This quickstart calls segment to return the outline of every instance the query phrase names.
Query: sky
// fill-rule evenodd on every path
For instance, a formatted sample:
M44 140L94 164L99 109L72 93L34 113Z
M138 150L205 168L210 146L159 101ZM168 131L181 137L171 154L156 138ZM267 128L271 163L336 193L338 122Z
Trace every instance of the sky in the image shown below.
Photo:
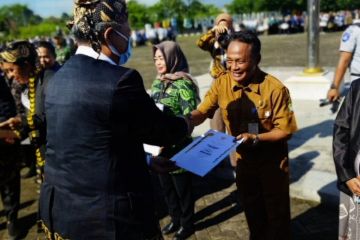
M27 5L33 11L43 17L54 16L60 16L64 12L70 14L72 13L73 0L0 0L0 7L3 5L8 5L18 3ZM231 2L231 0L202 0L203 3L209 4L213 4L219 7L223 7L223 5ZM142 3L147 5L151 5L157 2L159 0L138 0L139 3Z

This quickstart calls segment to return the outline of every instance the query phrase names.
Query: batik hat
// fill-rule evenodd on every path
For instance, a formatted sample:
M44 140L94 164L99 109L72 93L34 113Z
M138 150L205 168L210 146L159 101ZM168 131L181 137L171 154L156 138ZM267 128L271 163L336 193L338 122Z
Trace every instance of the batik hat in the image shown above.
M71 27L75 27L80 34L83 39L89 39L91 42L93 47L97 48L96 51L99 51L100 49L99 33L104 26L110 26L117 30L121 32L121 24L127 22L128 16L125 0L75 0L74 15L74 20L68 25Z
M26 41L15 41L6 45L4 49L0 52L0 59L5 62L14 63L20 62L23 61L35 62L37 55L36 51L33 45L33 44L30 43Z

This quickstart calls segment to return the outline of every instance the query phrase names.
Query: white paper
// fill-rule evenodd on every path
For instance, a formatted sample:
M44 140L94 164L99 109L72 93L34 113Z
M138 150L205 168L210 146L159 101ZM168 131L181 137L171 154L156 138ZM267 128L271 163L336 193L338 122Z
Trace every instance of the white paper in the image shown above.
M161 151L161 147L153 145L145 144L143 144L143 145L145 152L146 152L154 156L158 156L159 155Z

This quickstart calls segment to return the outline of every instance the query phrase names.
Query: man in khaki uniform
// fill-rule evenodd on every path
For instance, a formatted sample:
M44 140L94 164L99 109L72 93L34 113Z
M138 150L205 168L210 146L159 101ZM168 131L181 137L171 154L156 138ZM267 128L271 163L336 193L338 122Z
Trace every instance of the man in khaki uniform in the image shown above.
M244 140L237 150L236 182L249 227L252 240L261 239L285 240L290 238L289 176L288 171L288 154L287 141L297 129L295 118L292 110L290 96L287 88L276 78L260 70L258 66L261 58L260 52L261 44L256 35L250 32L237 32L231 35L227 51L227 64L228 72L215 80L198 109L191 113L192 122L195 126L201 123L207 118L211 118L215 111L219 107L228 132L232 135Z

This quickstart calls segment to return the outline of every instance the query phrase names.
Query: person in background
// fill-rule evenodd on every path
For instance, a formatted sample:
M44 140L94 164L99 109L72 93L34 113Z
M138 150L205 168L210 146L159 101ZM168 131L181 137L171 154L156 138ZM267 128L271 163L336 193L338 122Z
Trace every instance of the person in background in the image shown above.
M255 240L271 239L282 240L290 240L290 208L289 187L288 154L287 141L297 129L295 118L288 89L276 78L262 71L258 66L261 59L261 43L255 33L244 31L234 33L230 36L227 51L227 58L226 62L228 71L215 80L202 102L191 114L190 118L195 126L201 124L206 118L210 118L219 106L223 112L223 119L229 134L244 142L237 148L236 182L241 204L244 210L250 232L250 239Z
M226 73L226 47L227 39L230 33L234 31L233 28L233 20L231 16L226 13L222 13L217 16L215 20L215 24L213 28L203 35L200 38L197 42L197 46L201 49L210 53L212 60L210 66L210 74L213 79L215 79ZM225 132L226 128L222 116L221 109L219 108L212 117L210 121L210 128L218 131ZM236 166L236 158L234 155L230 155L230 159L232 166Z
M20 161L19 151L20 147L18 139L18 133L14 131L6 126L1 126L0 130L0 191L1 197L6 219L6 223L8 235L8 239L13 240L17 239L20 234L18 219L18 214L20 203L20 174L19 159ZM4 78L0 75L0 123L16 115L16 109L14 100Z
M40 66L44 69L49 69L55 71L55 72L60 69L60 65L56 60L56 53L55 48L50 42L46 41L40 41L36 43L36 48L38 55Z
M54 46L50 42L46 41L39 41L36 45L39 63L42 70L40 71L46 71L46 81L50 78L49 74L57 71L61 67L56 61L56 55ZM26 178L36 176L36 172L43 171L40 166L37 166L36 155L34 147L33 145L23 144L22 147L24 157L26 165L29 168L28 171L21 175L22 178ZM20 103L18 114L19 117L24 116L24 120L26 117L25 109L21 102L21 93L23 86L16 81L12 81L13 90L14 94L13 95L17 103ZM40 98L44 98L44 88L46 83L42 84L42 80L41 83L37 83L36 91L38 96L38 102L41 101ZM36 180L37 183L41 183L41 179L38 173ZM38 113L44 110L38 109ZM18 89L21 89L19 94ZM42 92L42 94L38 93Z
M189 67L185 56L180 47L177 43L170 41L165 41L153 47L153 56L158 75L151 88L151 96L159 107L164 113L172 116L187 115L196 108L199 99L197 86L195 81L189 73ZM191 173L183 169L181 169L170 173L159 175L160 183L162 187L168 207L171 222L162 229L162 233L166 235L176 231L174 239L184 239L190 236L194 231L193 221L194 211L194 201L192 193L192 177ZM164 145L160 155L169 159L193 140L189 135L187 138L175 145Z
M329 101L333 102L339 99L341 96L346 94L341 94L341 87L343 79L347 69L349 68L350 72L350 82L360 77L360 23L356 23L349 26L344 32L342 36L339 51L340 51L340 55L337 67L336 68L333 81L327 94L327 97ZM345 84L344 87L345 93L349 88L350 84Z
M360 239L359 226L360 217L358 213L360 210L360 176L359 172L360 166L360 138L357 136L360 128L359 120L360 106L360 78L352 82L349 92L346 96L340 108L335 120L333 135L333 155L337 176L337 185L340 191L339 220L339 240L353 240Z
M58 29L55 33L53 37L53 41L55 46L56 56L56 61L61 65L63 65L71 56L71 50L69 46L67 46L66 40L64 37L63 31L60 29Z
M26 171L22 171L21 178L28 178L36 176L36 163L35 148L27 141L25 141L20 144L20 149L19 153L21 157L21 167L26 167L27 169ZM10 89L10 90L15 102L17 113L16 117L23 119L26 119L26 109L22 103L21 98L23 87L19 82L10 77L7 77L3 70L3 63L4 62L0 61L0 68L2 75Z
M210 74L213 79L217 78L226 72L226 47L222 44L226 42L226 38L233 30L233 21L231 16L226 13L222 13L216 17L214 27L205 34L201 36L197 42L197 46L203 50L209 52L212 58L210 69ZM215 130L225 132L225 125L222 119L220 108L214 115L210 122L210 127Z
M143 147L144 143L155 145L175 144L187 136L189 131L186 119L167 115L160 111L145 90L141 76L136 70L123 67L131 55L130 29L126 4L124 0L76 0L74 7L74 18L71 24L73 33L79 45L75 55L71 57L54 76L48 85L45 103L47 126L47 141L45 175L40 194L40 217L48 239L82 239L131 240L162 239L159 222L154 210L153 194L149 168L159 171L174 171L174 164L160 157L154 158L145 154Z
M37 183L41 184L43 175L43 169L45 162L45 154L46 132L44 106L45 90L48 82L54 73L54 70L48 69L44 70L38 67L38 57L34 45L26 41L15 41L8 44L0 54L4 71L9 79L17 81L22 86L21 101L26 110L26 115L13 117L1 123L1 125L11 127L20 128L21 136L22 139L29 137L31 144L35 149L37 178Z

